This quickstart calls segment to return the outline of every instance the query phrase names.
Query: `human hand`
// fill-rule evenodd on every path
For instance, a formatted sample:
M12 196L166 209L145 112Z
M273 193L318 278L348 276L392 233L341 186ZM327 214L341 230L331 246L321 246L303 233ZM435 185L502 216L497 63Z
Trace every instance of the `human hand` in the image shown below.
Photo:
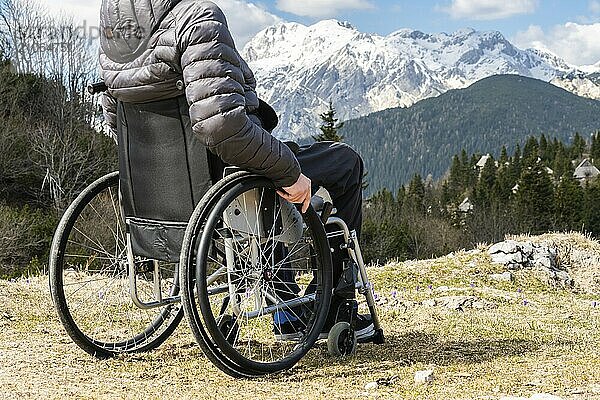
M310 201L312 196L311 189L311 180L301 173L299 177L295 184L289 187L285 187L281 190L277 190L277 193L283 198L288 201L292 203L302 204L302 213L305 213L308 209L310 205Z

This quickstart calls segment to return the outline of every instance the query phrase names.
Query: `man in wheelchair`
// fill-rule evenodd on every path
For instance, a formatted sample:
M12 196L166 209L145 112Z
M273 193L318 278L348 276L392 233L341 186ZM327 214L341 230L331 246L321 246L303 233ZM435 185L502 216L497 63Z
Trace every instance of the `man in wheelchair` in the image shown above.
M337 216L359 235L362 221L362 189L363 161L354 150L342 143L322 142L300 147L290 143L284 144L270 134L277 124L277 116L269 106L258 99L253 73L237 51L222 11L213 2L197 0L104 0L102 4L101 25L102 30L100 58L102 77L109 90L103 96L102 104L111 134L116 137L118 103L147 103L184 96L189 107L189 122L197 139L213 153L220 162L265 176L273 181L281 197L293 203L302 204L302 212L307 211L316 187L327 188L337 209ZM353 314L355 331L359 341L366 341L375 333L370 315L356 315L355 287L356 267L341 247L346 243L342 238L332 238L334 282L337 286L330 309L330 316L321 337L327 337L327 331L346 313ZM298 332L298 317L283 310L272 315L276 337L287 339Z

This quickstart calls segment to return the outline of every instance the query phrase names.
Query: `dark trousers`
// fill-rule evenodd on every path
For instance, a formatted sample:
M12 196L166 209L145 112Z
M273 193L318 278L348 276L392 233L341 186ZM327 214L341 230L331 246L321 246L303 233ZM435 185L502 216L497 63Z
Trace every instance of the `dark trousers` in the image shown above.
M314 194L320 186L324 188L330 193L338 216L345 221L350 230L355 230L360 238L362 219L362 179L364 171L363 161L359 154L346 144L337 142L317 142L310 145L300 146L299 151L296 155L304 175L311 179ZM214 183L222 178L225 165L217 156L208 151L210 174Z
M334 205L337 210L336 216L345 221L350 230L355 230L360 235L362 220L362 179L364 171L364 166L361 158L349 145L333 142L319 142L301 147L296 155L303 173L312 181L313 193L320 187L325 188L331 196ZM343 262L348 256L347 251L339 249L344 239L341 237L330 238L330 246L335 250L332 254L333 268L333 285L336 286L343 272ZM294 293L299 293L300 289L295 282L295 277L291 269L287 269L279 275L280 283L274 285L279 296L283 299L295 298ZM338 306L345 299L354 298L354 288L338 296L334 296L330 310L330 319L335 320ZM292 319L302 315L302 307L294 309ZM314 282L307 288L306 293L311 293L317 288Z
M364 171L364 164L359 154L346 144L334 142L318 142L311 145L302 146L297 157L304 175L311 179L314 192L320 187L324 187L332 197L333 204L337 210L336 216L345 221L351 231L355 229L359 238L362 224L362 179ZM343 242L343 237L335 237L330 239L330 246L335 250L332 254L333 270L333 283L335 288L343 271L343 264L348 255L346 250L341 250L340 246ZM354 296L354 289L343 295L347 298Z
M319 142L301 147L297 157L304 175L311 179L314 191L319 187L324 187L330 194L337 212L337 216L345 221L350 230L356 230L359 237L362 223L362 179L364 171L364 166L361 157L349 146L343 143L331 142Z

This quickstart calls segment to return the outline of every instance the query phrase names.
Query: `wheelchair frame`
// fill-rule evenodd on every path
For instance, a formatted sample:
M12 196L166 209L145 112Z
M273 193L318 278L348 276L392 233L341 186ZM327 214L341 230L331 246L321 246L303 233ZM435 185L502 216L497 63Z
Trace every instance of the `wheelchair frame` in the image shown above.
M343 247L339 250L347 250L349 255L358 267L358 279L355 287L358 292L364 296L372 318L375 330L374 343L383 343L383 331L375 303L374 288L369 279L355 229L350 231L345 221L340 218L332 216L327 219L324 225L336 225L340 231L327 233L327 237L343 236L344 240ZM180 302L182 296L175 296L163 298L161 288L161 281L160 272L157 260L153 261L154 269L153 273L154 291L155 298L153 302L144 302L140 300L137 291L137 282L134 257L130 235L127 233L127 257L129 268L130 298L136 306L142 309L150 309ZM265 307L261 310L257 310L247 315L248 319L267 314L272 314L287 307L294 307L314 300L314 295L307 295L302 298L287 302L267 294L275 305ZM235 267L232 250L232 239L226 239L227 271L229 275ZM208 284L215 283L218 275L224 271L218 270L214 276L208 279ZM234 294L231 284L228 288L230 296Z
M357 235L355 230L350 231L346 223L341 218L335 217L329 217L324 225L335 225L339 227L340 231L336 232L327 233L328 238L334 237L339 235L343 235L344 241L342 248L347 250L350 256L358 267L358 278L355 287L359 294L365 295L367 305L374 324L375 333L371 341L376 344L384 344L384 338L383 331L377 310L374 295L374 286L369 280Z
M340 230L327 233L327 239L338 236L343 236L344 240L341 250L347 250L349 255L358 267L358 277L355 287L359 294L364 295L374 325L375 333L372 341L377 344L384 343L383 332L376 307L373 284L369 281L356 231L350 231L346 223L340 217L328 216L324 225L336 225ZM181 296L175 296L163 298L161 287L161 279L158 261L153 260L154 302L144 302L140 300L137 291L137 276L130 234L127 234L127 253L131 299L136 306L142 309L148 309L181 302ZM268 293L266 295L274 305L268 306L244 315L249 319L268 314L272 314L285 308L298 306L313 301L316 297L310 294L287 302ZM234 238L225 239L226 245L227 272L229 276L235 268L232 242ZM249 221L260 221L259 212L256 207L250 211L252 215ZM209 285L215 282L218 276L225 271L217 270L213 276L207 279ZM228 290L230 296L234 296L234 289L230 283L227 288L221 288L222 292ZM264 299L256 299L257 308ZM247 222L245 229L251 229L251 224ZM257 262L257 256L253 254L254 262ZM256 201L252 201L251 204L257 205ZM242 313L238 306L238 314ZM292 207L293 212L298 212ZM229 217L233 225L234 221Z
M280 311L288 310L315 302L316 298L314 293L306 293L296 298L285 300L278 296L276 292L271 293L267 290L255 292L254 309L249 311L241 308L237 302L241 301L232 282L232 275L237 273L233 249L237 241L246 242L254 239L250 236L244 237L244 231L251 230L250 225L260 226L261 219L259 207L256 199L246 199L245 204L255 204L248 215L244 215L245 222L235 221L236 210L231 211L232 205L228 205L227 212L223 212L223 221L232 226L237 225L235 231L240 232L239 237L228 237L224 239L225 264L206 278L206 285L210 286L223 276L227 275L227 283L209 289L209 295L226 294L233 304L234 318L241 318L247 321L267 315L274 315ZM129 296L134 306L142 310L148 310L178 306L182 301L182 295L172 290L168 296L163 294L163 277L158 260L142 260L142 271L136 261L130 234L126 232L126 259L118 262L126 262ZM343 220L330 214L331 208L330 204L316 214L321 224L336 226L336 231L325 234L327 239L342 235L344 242L338 251L346 251L358 268L357 280L354 288L366 298L366 302L373 320L375 333L371 340L375 343L383 343L383 334L375 305L372 284L369 280L355 230L351 232ZM82 334L75 325L68 311L68 305L63 304L55 297L63 289L56 287L62 285L62 278L57 280L56 259L51 258L51 282L52 292L61 320L76 343L88 351L77 336ZM281 215L286 215L282 224L291 224L291 229L287 229L277 236L273 233L275 241L292 242L302 235L302 218L294 206L280 199ZM153 298L142 300L139 291L138 278L139 274L151 275ZM233 367L220 368L234 376L254 376L277 371L251 371L247 373ZM142 351L150 349L162 343L172 332L169 326L157 342L151 342L134 351ZM251 253L251 263L257 268L261 261L258 255L257 244L253 243L249 246ZM58 230L53 243L53 258L58 252L59 233L64 234ZM102 180L115 180L118 176L114 173L101 178L91 186ZM179 272L175 271L172 287L179 287ZM354 335L353 328L348 325L345 330L347 335ZM351 346L347 351L339 354L352 354L355 350L355 346ZM121 220L126 227L128 222L120 211ZM120 350L115 346L115 354L125 350ZM108 354L98 354L94 352L95 356L105 356ZM87 189L82 195L90 196ZM68 211L65 215L73 218ZM175 317L175 324L179 322Z

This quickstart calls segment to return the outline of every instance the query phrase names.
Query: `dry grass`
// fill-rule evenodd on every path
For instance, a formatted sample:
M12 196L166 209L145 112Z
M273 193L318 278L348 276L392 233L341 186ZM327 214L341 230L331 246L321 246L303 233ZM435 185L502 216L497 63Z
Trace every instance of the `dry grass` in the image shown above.
M600 293L600 243L589 236L576 232L567 234L553 233L532 237L524 235L513 237L511 238L518 241L528 241L539 244L548 245L557 248L560 263L564 266L571 276L575 281L575 288L579 291L594 294Z
M101 361L89 357L71 342L60 326L49 298L46 278L40 277L0 283L0 398L121 398L144 399L180 398L291 399L339 398L500 399L504 394L530 396L535 393L551 393L565 398L582 399L600 398L600 293L580 293L549 288L524 272L516 275L514 282L496 282L489 279L489 273L501 272L501 267L492 265L484 251L458 252L436 260L400 263L370 270L380 297L388 300L381 310L388 343L382 346L361 345L355 358L342 359L330 358L322 342L292 371L254 381L231 379L214 368L195 344L185 322L167 343L154 352ZM496 304L497 308L458 311L421 305L422 300L450 295L472 295ZM415 371L430 367L435 369L436 381L426 386L415 385L413 379ZM364 389L366 383L398 375L393 384L368 391ZM580 246L596 246L584 240Z

